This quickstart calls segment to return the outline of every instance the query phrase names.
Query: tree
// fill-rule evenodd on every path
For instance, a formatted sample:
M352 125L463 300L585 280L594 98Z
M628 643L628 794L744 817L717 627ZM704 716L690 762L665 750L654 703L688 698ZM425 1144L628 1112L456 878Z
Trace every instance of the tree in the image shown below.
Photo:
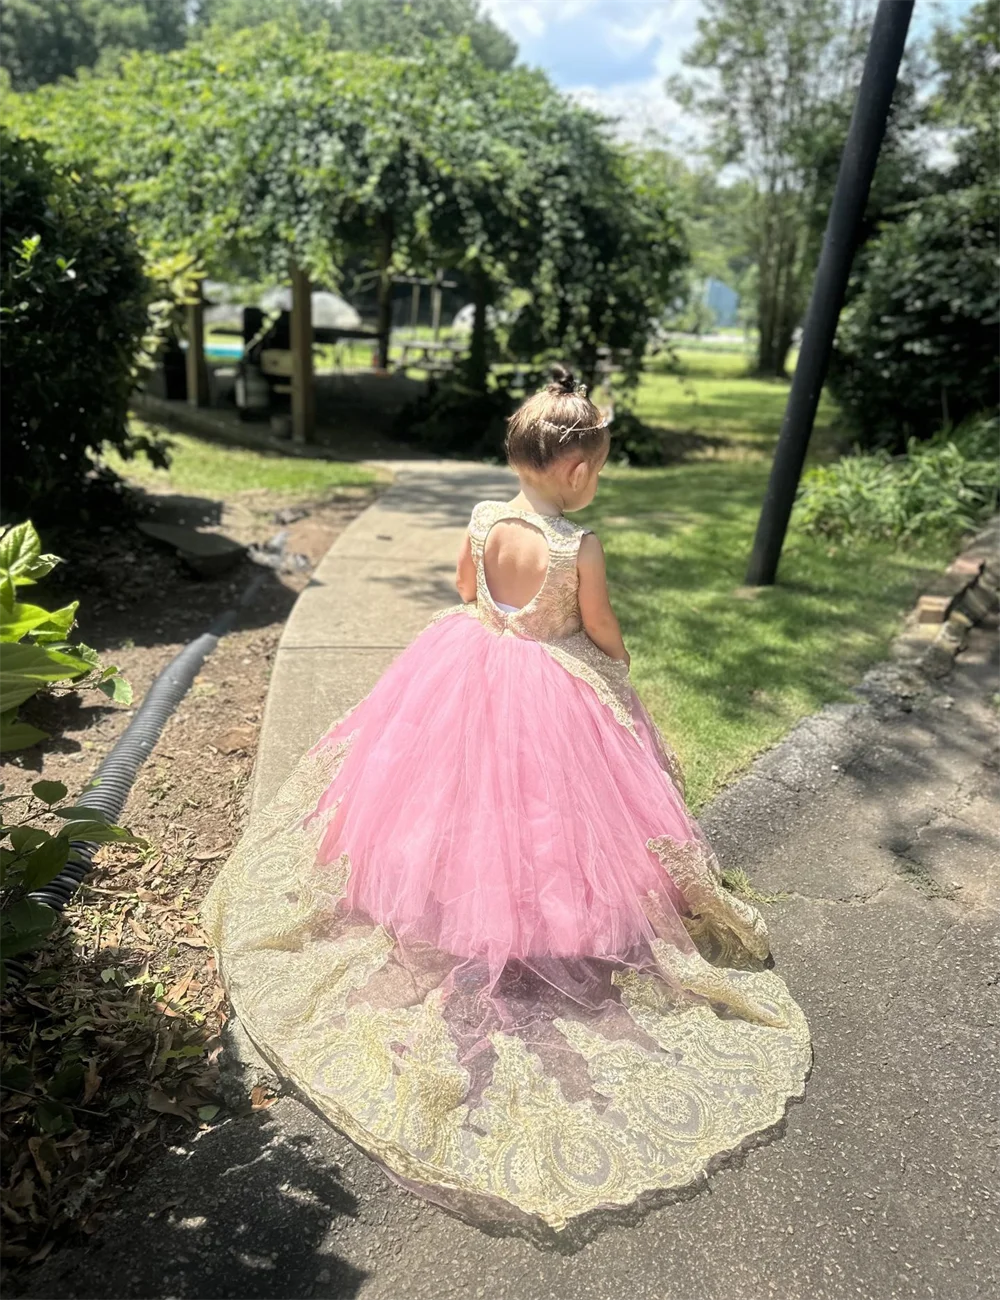
M28 89L74 74L80 67L93 67L102 55L132 49L167 50L179 47L187 37L186 0L5 0L0 16L0 59L15 88Z
M864 444L903 450L909 437L931 437L939 428L996 405L997 328L1000 323L1000 291L997 286L1000 185L997 181L998 127L993 109L1000 86L1000 19L994 7L978 3L955 28L938 27L931 45L936 62L935 95L929 106L929 122L948 128L954 152L953 162L937 173L927 172L921 196L889 209L856 263L846 307L841 319L830 374L830 387Z
M711 131L710 154L717 165L735 165L748 184L747 241L755 268L757 289L758 371L768 375L783 375L792 337L804 311L830 193L865 47L869 14L860 0L706 0L697 41L684 59L692 73L671 82L678 99L704 117Z
M930 106L930 122L948 131L955 153L955 162L947 171L947 188L956 184L988 183L996 179L996 165L1000 152L1000 119L996 112L997 96L1000 89L1000 10L993 4L981 2L972 6L958 26L937 25L931 41L931 53L936 65L935 93Z
M399 55L409 55L426 39L440 40L463 36L468 38L472 51L485 67L499 72L511 67L517 57L517 45L483 10L479 0L343 0L340 13L343 48L362 51L384 51Z
M340 0L200 0L192 18L195 38L202 36L205 28L213 27L219 32L227 35L241 29L263 26L276 21L292 24L306 31L314 31L325 27L332 47L340 45Z
M485 387L489 348L486 308L514 290L522 291L519 326L526 348L570 347L593 358L600 342L633 349L638 364L646 334L684 253L667 190L631 165L599 120L556 91L543 74L520 68L492 72L461 42L426 44L419 59L336 52L299 29L271 25L220 37L217 32L168 56L132 55L115 76L88 74L7 104L8 118L53 143L63 157L85 158L126 197L144 245L154 255L187 253L208 274L283 278L292 259L318 280L336 283L342 268L361 258L376 268L385 287L393 270L428 272L442 266L466 273L477 305L470 372L476 387Z
M996 404L997 330L1000 325L1000 296L997 289L997 228L998 186L960 187L909 206L903 219L889 222L867 248L856 273L856 289L841 318L829 380L831 390L864 446L880 445L901 452L910 437L927 438L946 424L956 423Z
M147 330L151 290L140 253L126 216L110 191L82 168L55 164L38 141L18 139L0 127L0 164L3 174L0 252L0 288L4 305L0 323L0 427L3 444L2 508L19 516L53 517L75 504L93 452L107 442L128 454L135 448L127 433L126 418L136 362Z
M324 26L330 48L410 56L425 40L446 40L467 36L474 55L487 67L499 71L511 67L517 55L517 44L483 12L480 0L202 0L197 17L198 26L213 25L224 31L267 24L279 17L311 31Z
M711 277L728 284L745 300L754 290L749 274L752 264L747 237L747 208L753 192L745 179L735 179L726 184L720 183L715 167L690 165L660 145L650 145L638 150L640 164L646 177L657 175L664 190L671 195L675 218L683 227L690 252L690 262L681 294L670 306L668 321L672 328L711 327L716 317L703 301L705 282Z

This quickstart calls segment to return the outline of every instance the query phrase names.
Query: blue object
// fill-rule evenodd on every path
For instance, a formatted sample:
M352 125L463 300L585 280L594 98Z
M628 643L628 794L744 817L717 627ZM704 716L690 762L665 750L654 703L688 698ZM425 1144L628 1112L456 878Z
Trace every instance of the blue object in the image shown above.
M704 303L715 314L717 327L725 328L737 325L740 295L727 284L710 276L706 281L704 292Z
M237 361L241 359L244 353L244 344L241 340L235 339L231 341L215 338L206 341L204 348L204 354L207 359L219 361ZM180 340L180 346L185 352L187 349L187 340Z

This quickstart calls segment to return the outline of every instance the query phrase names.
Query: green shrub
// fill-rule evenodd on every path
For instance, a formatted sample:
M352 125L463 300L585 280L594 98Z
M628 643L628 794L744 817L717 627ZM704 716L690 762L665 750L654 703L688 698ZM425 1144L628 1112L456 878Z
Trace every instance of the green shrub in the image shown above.
M884 448L847 456L832 465L809 470L804 477L796 509L796 524L808 533L843 540L881 539L914 540L957 536L974 528L996 509L1000 492L1000 463L998 459L998 419L983 415L954 430L945 429L927 443L911 439L906 455L892 457Z
M79 512L81 486L91 467L91 454L107 443L129 456L136 449L127 432L126 415L137 362L148 327L152 288L126 217L107 188L88 174L54 164L38 141L18 138L0 127L0 166L3 176L0 248L0 427L3 446L2 508L11 516L41 518Z
M513 377L501 375L489 391L483 394L456 377L438 384L404 408L397 419L396 430L399 436L439 455L448 456L505 459L504 442L507 419L522 399L524 387L530 393L545 385L547 372L544 368L526 372L521 367L516 392L512 390ZM625 404L616 408L611 430L610 463L645 467L664 465L669 459L663 433L648 426Z
M436 454L446 456L503 459L506 421L518 403L507 385L502 383L483 392L469 384L459 372L429 386L427 391L403 408L395 422L395 430L400 437Z
M17 717L20 706L44 690L62 685L74 690L89 686L120 702L131 703L131 687L115 666L105 668L92 648L67 641L75 621L77 601L53 611L18 599L18 588L33 585L59 563L59 557L42 553L39 536L30 521L8 528L0 538L0 753L26 748L48 738L47 733ZM60 782L40 781L32 786L33 795L19 820L9 822L5 807L17 801L15 796L0 797L4 812L0 819L0 956L14 957L38 947L56 923L53 910L27 896L48 884L65 866L72 842L133 842L133 837L95 810L60 804L68 792ZM36 824L42 806L65 823L54 831ZM0 988L5 967L0 962Z
M957 425L973 414L996 406L1000 288L997 257L997 185L976 185L921 199L897 224L886 226L861 254L853 282L854 294L841 317L828 381L831 391L865 447L882 446L901 453L910 438L928 438L945 423Z
M57 556L42 553L40 539L30 521L8 528L0 537L0 753L23 749L48 738L47 733L17 717L20 706L42 691L66 683L73 689L91 687L122 703L131 703L131 688L115 666L105 667L91 647L66 640L75 622L78 601L54 611L18 599L18 588L33 585L61 561Z
M618 406L615 411L611 429L611 444L608 463L641 467L658 467L669 463L666 439L663 432L645 424L633 410L626 406Z
M55 926L56 914L51 907L30 897L31 892L43 889L63 870L74 842L144 844L125 829L114 824L99 810L62 803L67 795L67 788L60 782L42 780L33 784L31 797L24 801L15 796L5 796L0 784L0 803L4 809L0 822L0 959L0 990L5 984L5 961L32 951L44 941ZM47 829L37 824L41 812L60 819L63 824ZM8 822L7 808L14 803L23 803L19 819Z

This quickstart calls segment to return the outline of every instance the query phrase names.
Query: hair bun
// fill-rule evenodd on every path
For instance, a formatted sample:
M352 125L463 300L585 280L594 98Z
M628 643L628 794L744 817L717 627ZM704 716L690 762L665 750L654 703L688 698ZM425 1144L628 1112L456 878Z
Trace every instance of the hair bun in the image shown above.
M556 395L574 395L577 386L575 376L570 368L558 363L552 366L551 375L552 379L547 387L547 391Z

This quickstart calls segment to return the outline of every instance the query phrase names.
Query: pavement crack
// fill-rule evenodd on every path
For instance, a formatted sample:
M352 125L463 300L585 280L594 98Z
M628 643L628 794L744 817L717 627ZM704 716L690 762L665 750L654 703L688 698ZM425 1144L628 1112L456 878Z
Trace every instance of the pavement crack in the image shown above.
M806 894L796 891L790 891L786 896L787 898L839 906L860 906L868 903L877 897L894 883L890 880L865 893L856 894L846 897L831 897Z

